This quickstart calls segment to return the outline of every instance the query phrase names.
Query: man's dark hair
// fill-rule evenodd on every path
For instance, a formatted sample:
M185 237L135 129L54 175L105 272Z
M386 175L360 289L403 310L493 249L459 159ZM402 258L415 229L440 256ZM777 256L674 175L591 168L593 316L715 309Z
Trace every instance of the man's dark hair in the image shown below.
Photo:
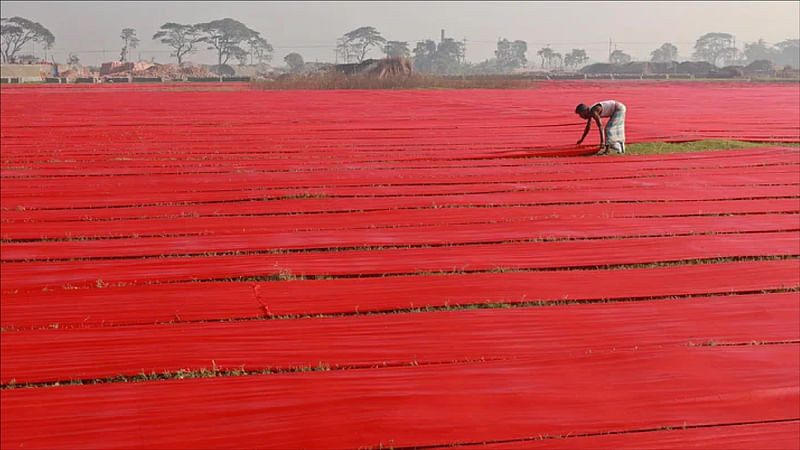
M578 104L575 110L576 115L577 114L581 112L580 111L588 108L585 104L581 103L579 104Z

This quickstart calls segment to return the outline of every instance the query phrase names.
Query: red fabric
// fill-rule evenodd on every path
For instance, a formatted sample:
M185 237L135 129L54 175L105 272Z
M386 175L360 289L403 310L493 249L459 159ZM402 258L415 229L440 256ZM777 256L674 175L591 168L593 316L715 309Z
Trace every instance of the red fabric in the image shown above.
M159 205L131 206L115 208L67 209L21 211L17 209L3 212L12 220L110 220L161 217L238 215L254 215L335 212L349 212L419 208L439 208L447 206L560 204L567 203L722 200L731 199L767 199L797 196L800 189L797 184L772 186L765 185L747 186L678 186L673 188L655 187L643 187L635 189L577 190L564 190L555 194L548 191L529 191L419 196L346 198L325 198L283 199L264 202L228 202L208 204L204 203L165 206Z
M179 175L154 189L141 188L132 191L129 185L81 186L82 179L69 178L61 181L62 189L49 196L41 185L22 190L22 182L30 183L37 178L19 180L16 187L8 185L10 197L2 205L13 209L21 205L28 209L49 209L134 206L168 202L211 203L276 200L287 197L308 196L323 196L328 199L344 197L404 197L458 194L500 193L505 192L583 190L619 188L631 189L662 186L677 187L702 184L710 185L739 186L756 184L769 177L771 184L796 184L798 154L778 151L781 160L773 156L773 163L764 167L764 159L752 160L746 173L739 167L719 169L706 167L696 170L664 170L650 165L643 174L641 166L632 168L620 163L603 168L603 173L567 168L559 173L547 174L533 173L537 167L485 168L473 170L466 168L452 168L440 169L436 180L429 169L417 169L406 171L392 183L378 171L362 171L358 180L328 178L330 174L318 173L311 177L294 177L281 182L279 187L268 186L262 181L250 180L227 185L222 189L180 192L188 187ZM89 187L101 188L106 197L99 198ZM271 176L271 182L276 183L277 176ZM426 177L416 175L424 170Z
M117 286L76 289L59 285L48 291L37 287L30 290L4 291L0 317L3 328L95 326L260 317L269 315L363 313L434 306L543 301L547 302L639 298L686 295L758 292L764 290L800 287L800 262L796 260L768 261L697 265L641 269L552 271L509 273L484 273L460 275L318 280L296 280L288 282L219 282Z
M101 240L49 241L3 244L2 260L38 260L80 258L110 258L155 257L163 255L201 255L207 252L211 253L292 250L350 249L360 247L397 246L450 245L548 239L587 239L644 236L684 235L690 233L708 233L800 231L800 217L796 214L775 214L771 215L713 216L649 218L596 218L592 220L577 220L573 218L545 218L505 223L466 224L403 228L326 230L320 231L249 232L216 236L163 237ZM160 280L171 280L170 270L159 269L186 265L180 261L130 261L120 260L117 265L132 267L140 263L150 266ZM199 269L212 264L222 277L232 273L249 275L246 270L220 270L219 266L234 267L219 258L197 258L194 265ZM33 270L37 264L32 262L15 269L9 268L8 276L2 279L15 287L14 274L21 271ZM264 262L264 257L251 258L239 256L235 259L246 265L248 260ZM99 264L112 275L116 275L115 264ZM96 264L92 262L83 264L68 264L61 267L80 267ZM461 249L477 256L482 252L476 248ZM556 264L559 255L549 255L551 264ZM602 242L596 248L603 249ZM388 257L390 263L395 257ZM50 267L60 266L54 263Z
M800 420L796 419L773 423L734 424L726 426L691 428L678 427L644 432L609 434L589 436L570 436L554 438L541 437L528 440L509 441L484 445L477 445L468 447L483 450L552 449L630 449L634 450L649 449L656 450L679 449L705 449L716 448L730 450L787 450L796 449L800 440Z
M204 323L46 330L6 333L3 337L0 355L1 383L14 379L18 383L103 378L121 375L134 376L141 373L219 368L225 370L287 369L324 364L333 367L366 367L404 364L410 361L427 364L455 361L563 356L588 352L600 353L637 347L640 351L713 342L717 344L745 344L754 340L765 341L800 340L800 303L793 293L715 297L612 304L575 305L568 308L529 308L498 310L444 311L427 313L219 323ZM650 324L657 321L661 332L654 333ZM370 336L370 346L363 346L362 336ZM707 325L698 330L696 321L701 321Z
M794 418L800 406L797 376L800 365L798 345L777 346L685 347L652 351L633 349L567 356L364 370L337 370L326 372L282 374L7 390L1 391L2 448L323 448L406 447L568 434L689 425L738 423Z
M795 147L765 146L755 149L647 156L583 157L597 150L597 129L576 147L585 123L573 113L575 104L597 100L598 93L628 105L627 143L722 138L778 143L800 141L800 85L772 83L648 83L556 82L524 90L250 91L245 84L70 86L3 86L0 90L0 320L3 328L0 343L0 447L5 448L331 448L443 446L489 442L525 447L540 435L584 437L535 442L581 448L721 444L751 448L796 445L799 401L798 318L800 279L800 151ZM204 368L288 369L321 364L333 370L199 379L18 388L14 384ZM408 309L487 304L493 308L419 313ZM286 280L286 275L335 276L331 279ZM642 263L667 264L648 268L614 267ZM540 301L537 307L498 307ZM215 257L205 252L245 252ZM350 248L388 245L413 248Z
M18 220L2 224L2 235L4 239L24 240L93 237L142 237L166 235L219 235L243 233L284 232L295 230L321 230L404 227L455 224L475 224L558 218L592 220L600 218L684 216L705 214L784 213L797 212L800 206L795 198L774 198L757 200L725 200L618 203L587 203L542 205L415 209L389 209L343 213L325 213L305 215L298 219L297 215L272 215L163 218L105 221L100 228L92 221L51 221L33 222Z

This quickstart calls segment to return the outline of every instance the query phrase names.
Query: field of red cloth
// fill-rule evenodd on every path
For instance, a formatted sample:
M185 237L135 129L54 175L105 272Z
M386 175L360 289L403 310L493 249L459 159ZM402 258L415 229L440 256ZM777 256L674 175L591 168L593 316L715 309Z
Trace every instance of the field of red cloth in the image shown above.
M488 448L799 448L800 438L800 160L800 132L800 85L771 83L639 82L546 82L525 90L257 91L243 85L3 86L0 92L0 327L0 443L3 448ZM596 128L576 147L585 123L573 113L575 105L612 98L628 105L627 143L722 138L764 143L753 149L644 156L598 157Z

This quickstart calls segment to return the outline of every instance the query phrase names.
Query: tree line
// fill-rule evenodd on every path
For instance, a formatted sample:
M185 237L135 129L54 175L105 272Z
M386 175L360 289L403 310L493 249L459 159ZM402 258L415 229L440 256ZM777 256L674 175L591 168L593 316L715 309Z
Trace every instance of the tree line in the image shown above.
M441 41L428 40L418 41L412 49L408 41L386 40L375 27L363 26L344 34L335 42L336 57L344 63L362 63L372 50L378 50L388 57L401 57L413 59L415 71L438 74L481 73L502 73L528 66L528 44L523 40L498 39L494 57L475 64L466 62L466 43L442 36ZM170 55L180 64L203 45L216 53L218 66L227 65L232 59L243 65L271 61L274 49L260 33L231 17L198 24L183 24L166 22L151 38L170 48ZM745 44L743 51L738 51L732 34L715 32L703 35L696 42L692 58L697 61L706 61L717 66L743 64L758 60L768 60L780 66L789 65L800 68L800 39L787 39L772 46L761 40ZM24 62L26 55L19 54L27 43L35 42L50 50L55 42L55 37L44 25L21 17L0 18L2 63ZM590 61L585 49L575 48L563 55L547 46L535 51L541 69L576 69ZM120 61L128 61L131 50L141 43L134 28L123 28L120 34L122 42ZM678 61L679 57L677 46L667 42L652 51L650 62ZM303 56L293 51L283 58L290 71L300 71L304 66ZM632 57L622 50L615 50L609 54L609 64L624 64L632 61ZM77 55L70 53L68 63L79 63Z
M225 65L233 58L242 64L271 61L273 47L260 33L231 18L226 18L203 23L193 24L181 24L170 22L163 24L151 38L171 48L170 56L176 58L178 64L183 63L186 56L194 53L198 50L198 46L207 45L207 49L217 52L217 65ZM0 51L3 63L15 63L26 58L18 53L30 42L41 44L45 49L51 49L55 42L55 36L43 25L21 17L0 18ZM119 61L124 62L128 61L131 50L137 47L141 42L134 28L123 28L120 33L122 44ZM71 53L67 61L73 64L79 62L77 55Z

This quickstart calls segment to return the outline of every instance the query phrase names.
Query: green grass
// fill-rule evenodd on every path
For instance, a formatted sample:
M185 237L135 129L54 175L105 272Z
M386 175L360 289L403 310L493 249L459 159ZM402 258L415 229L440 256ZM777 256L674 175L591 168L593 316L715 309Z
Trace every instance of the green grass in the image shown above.
M781 146L800 147L799 143L778 143L748 142L732 140L699 140L701 141L683 142L678 143L656 142L632 143L626 144L626 155L657 154L665 154L710 151L731 150L770 146ZM612 150L608 155L622 156Z

